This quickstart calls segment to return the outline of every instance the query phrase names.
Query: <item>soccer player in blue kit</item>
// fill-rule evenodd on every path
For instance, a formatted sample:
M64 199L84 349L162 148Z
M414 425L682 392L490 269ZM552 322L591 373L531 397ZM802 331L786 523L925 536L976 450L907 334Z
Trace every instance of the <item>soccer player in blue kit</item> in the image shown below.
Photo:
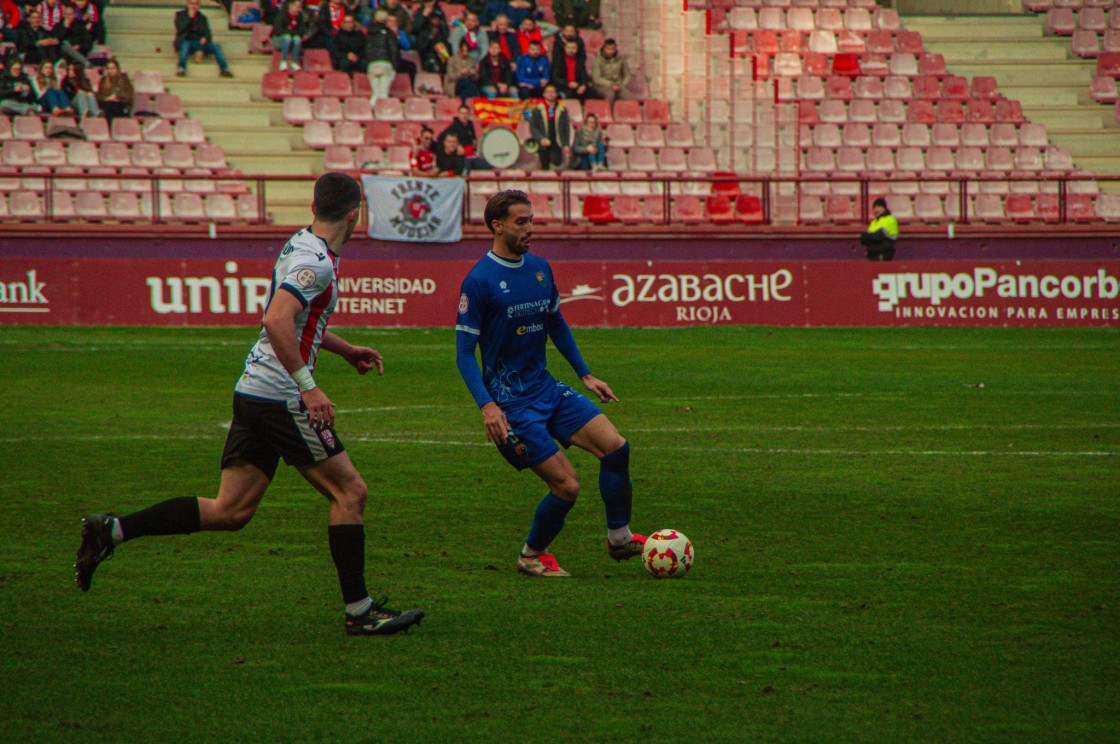
M532 469L547 485L550 491L537 506L531 528L516 565L521 574L551 578L571 576L546 549L559 533L580 491L576 470L557 444L578 446L600 459L599 489L606 509L608 555L618 561L641 555L646 538L629 530L632 498L629 470L630 445L595 404L566 384L555 380L546 369L546 341L549 337L585 385L603 403L619 400L608 385L591 374L560 311L560 297L548 261L528 254L532 236L532 208L527 194L509 189L489 199L483 217L494 238L492 250L475 265L463 282L457 317L457 366L482 414L486 435L516 470ZM481 348L482 370L475 359L476 346Z

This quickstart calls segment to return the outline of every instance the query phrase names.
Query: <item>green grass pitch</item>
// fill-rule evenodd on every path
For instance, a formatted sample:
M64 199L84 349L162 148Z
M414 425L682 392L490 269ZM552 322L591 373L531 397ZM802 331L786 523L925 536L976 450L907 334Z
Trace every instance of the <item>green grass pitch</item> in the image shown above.
M635 563L617 565L606 556L595 461L583 452L572 453L585 489L554 549L575 580L543 583L516 575L513 562L542 489L531 473L516 475L484 441L479 416L455 370L450 330L338 331L386 354L385 378L363 378L325 354L317 378L340 409L336 427L371 489L367 515L367 573L371 589L429 613L420 629L390 638L350 638L343 633L336 576L327 551L325 503L291 469L282 469L253 522L244 531L135 541L99 568L88 595L74 589L71 566L84 512L133 510L176 495L213 496L233 386L255 331L249 329L5 329L0 335L0 630L0 741L364 742L783 741L1075 742L1120 740L1120 338L1116 330L780 329L576 330L584 355L623 400L606 410L634 447L635 529L677 528L692 537L698 559L687 579L655 581ZM552 371L574 383L573 375L553 356Z

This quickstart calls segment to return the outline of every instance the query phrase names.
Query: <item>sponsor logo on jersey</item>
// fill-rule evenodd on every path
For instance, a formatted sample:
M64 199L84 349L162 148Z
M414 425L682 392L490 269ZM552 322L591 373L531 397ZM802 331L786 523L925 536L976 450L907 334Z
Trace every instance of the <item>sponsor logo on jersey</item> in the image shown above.
M524 325L517 328L516 333L519 337L525 335L542 331L545 329L543 324L536 323L534 324Z

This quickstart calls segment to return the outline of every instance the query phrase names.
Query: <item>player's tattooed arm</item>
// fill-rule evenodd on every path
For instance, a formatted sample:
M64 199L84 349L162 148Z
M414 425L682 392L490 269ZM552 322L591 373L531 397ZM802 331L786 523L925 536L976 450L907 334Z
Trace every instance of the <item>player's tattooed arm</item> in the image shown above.
M323 336L320 347L323 350L339 355L355 368L363 376L376 367L378 375L383 375L383 361L382 356L378 351L371 348L353 345L330 331L326 331Z

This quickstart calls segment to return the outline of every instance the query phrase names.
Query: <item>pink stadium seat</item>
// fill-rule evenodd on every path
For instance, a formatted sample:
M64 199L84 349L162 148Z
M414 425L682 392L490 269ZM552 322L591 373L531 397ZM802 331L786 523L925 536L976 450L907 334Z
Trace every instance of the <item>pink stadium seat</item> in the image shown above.
M812 52L825 55L831 55L839 52L836 36L832 31L824 30L813 30L809 36L808 49Z
M150 119L142 122L142 136L146 142L162 144L170 143L174 141L174 134L173 123L165 119Z
M44 215L43 206L37 193L29 191L18 191L10 194L9 201L9 213L14 217L21 219L42 219Z
M205 215L203 207L202 196L196 193L184 193L175 194L172 201L172 210L175 218L184 221L199 221L203 220Z
M939 79L935 76L922 75L914 79L912 87L913 95L916 98L936 100L941 97L940 84Z
M1044 164L1047 171L1056 172L1065 172L1073 169L1073 164L1071 155L1068 149L1057 147L1048 147L1044 152Z
M196 167L214 170L226 168L227 165L223 150L220 146L213 144L201 144L196 149Z
M163 164L167 167L181 170L191 168L195 166L193 153L190 146L184 143L173 143L166 145L163 149Z
M35 143L34 156L35 162L39 165L53 167L64 165L66 161L66 156L65 149L61 141L55 140L44 140Z
M281 100L293 94L293 85L292 76L285 72L270 71L265 73L262 79L262 95L271 100Z
M867 170L884 173L892 173L895 169L895 162L893 152L889 147L873 147L868 150L867 159Z
M1059 220L1060 216L1060 204L1058 194L1040 194L1035 201L1036 208L1038 217L1042 220L1048 222L1055 222ZM1068 216L1068 202L1067 204L1067 218Z
M161 93L156 96L155 103L155 113L163 119L174 120L185 118L186 114L182 101L178 95L167 93Z
M151 143L140 143L135 145L131 149L131 153L132 165L138 168L152 169L162 167L163 163L161 150L159 146Z
M635 140L633 127L627 124L612 123L605 128L605 136L608 143L613 147L629 148L635 145Z
M425 125L418 122L403 122L396 125L395 129L394 138L395 143L409 146L410 148L418 142L422 129Z
M802 100L798 102L798 120L800 124L813 124L820 121L817 108L817 102L809 100Z
M960 129L957 125L948 123L939 123L933 124L930 128L930 140L933 146L942 147L957 148L961 145Z
M564 101L569 114L573 126L578 126L582 124L583 118L583 110L581 102L577 99L571 99ZM604 122L600 121L601 126Z
M345 119L352 121L368 122L373 120L372 113L367 98L350 96L344 99L342 112Z
M808 151L805 164L808 170L817 173L827 173L836 170L836 166L834 158L833 149L818 147L811 147Z
M67 150L67 161L69 165L84 168L89 168L99 166L100 162L96 144L90 142L77 141L69 143Z
M894 76L913 77L917 76L919 72L918 62L916 58L913 54L905 53L897 53L890 56L889 67L889 74Z
M995 121L994 108L990 100L980 99L971 99L966 102L965 120L969 122L989 124Z
M1096 215L1092 197L1087 195L1073 194L1067 195L1067 218L1076 222L1091 222L1096 219Z
M393 127L391 123L383 121L371 121L365 125L365 134L364 143L368 145L373 145L383 147L391 146L395 141Z
M12 122L12 135L15 139L28 140L40 140L45 139L45 134L42 121L38 116L32 115L25 115L21 116L16 116Z
M986 194L982 193L977 195L972 207L972 213L979 220L986 222L1001 222L1006 219L1002 199L998 194Z
M772 74L784 77L794 77L799 76L803 73L800 54L796 53L783 52L775 55Z
M818 197L814 196L801 195L799 202L799 215L801 223L810 222L818 222L824 220L824 213L822 200Z
M261 23L253 26L251 34L250 45L250 52L264 54L272 54L271 39L272 27L267 24Z
M318 73L305 70L307 69L292 74L292 85L291 94L294 95L312 98L321 95L322 91L321 86L321 77Z
M772 8L768 7L760 10L758 14L758 28L764 30L780 30L785 28L785 18L783 10L779 8Z
M335 145L344 145L350 147L356 147L364 144L364 130L360 122L340 121L333 124L333 137Z
M368 100L372 93L368 77L363 73L354 73L352 77L353 91L353 96L364 97Z
M583 112L584 116L594 113L598 118L600 125L604 126L613 122L613 116L611 110L610 105L607 101L599 99L589 99L583 103Z
M233 198L230 194L222 193L213 193L205 196L204 203L204 211L206 218L213 222L228 223L236 221L238 217L237 209Z
M882 99L878 105L878 120L882 122L898 124L904 124L907 120L906 107L903 101L898 99Z
M315 118L312 109L311 98L293 96L283 99L282 112L284 120L290 124L297 125L303 124Z
M730 10L727 16L727 22L728 26L731 30L742 31L753 31L758 29L758 21L754 8L737 7Z
M74 206L75 214L77 217L88 220L102 220L107 218L109 214L104 197L100 192L83 191L76 194Z
M985 163L984 153L979 147L962 147L957 150L956 157L956 170L963 174L978 173L984 169Z
M943 55L930 53L924 53L917 57L918 74L927 75L945 76L947 72Z
M331 71L323 75L322 82L322 87L323 95L339 98L345 98L352 95L352 91L351 78L349 74L335 71Z
M887 54L891 54L895 51L894 36L891 31L885 30L874 30L867 35L866 42L866 51L872 53Z
M1108 29L1108 21L1104 9L1100 7L1083 7L1077 15L1077 28L1102 33Z
M859 32L870 32L872 29L871 17L869 11L864 8L849 8L844 15L844 25L847 30Z
M681 195L673 198L671 204L672 218L674 222L695 223L703 222L705 218L702 203L699 197L694 195Z
M933 103L927 100L912 100L908 108L907 119L909 123L919 123L932 124L936 119Z
M374 118L381 121L401 121L405 119L404 110L400 99L393 97L388 98L380 98L376 100L373 111Z
M668 103L661 100L651 99L645 101L643 105L643 116L645 122L668 124L672 122L672 118Z
M839 126L835 124L820 124L812 128L812 145L817 147L834 149L839 147L843 144Z
M984 167L990 171L1011 171L1014 167L1014 162L1011 150L1007 147L994 146L987 149L984 158Z
M926 151L926 169L940 173L948 173L956 170L956 162L951 148L934 146L930 148Z
M684 148L691 148L694 144L694 137L692 127L687 124L671 124L666 128L665 143L669 145Z
M849 122L843 126L842 133L842 137L843 145L847 147L864 148L871 146L871 140L870 127L864 123L859 123Z
M303 54L303 66L304 70L314 73L319 73L330 72L333 68L328 50L324 49L306 49Z
M1047 12L1046 23L1047 30L1054 34L1063 35L1071 35L1076 28L1075 18L1072 10L1068 8L1053 8Z
M988 128L982 124L972 123L965 123L958 129L960 144L965 146L986 148L991 144ZM954 126L952 125L943 125L946 126Z
M848 196L831 195L826 197L824 210L825 216L828 220L835 222L849 222L855 220L856 216L853 210L852 201Z
M417 73L414 85L415 95L443 96L443 83L442 79L438 73L421 71Z
M160 72L147 70L135 70L130 77L133 87L134 92L143 93L159 94L165 92L165 87Z
M995 121L1000 122L1022 124L1025 120L1020 102L1016 100L1001 99L996 102L995 111Z
M131 162L128 146L124 143L112 141L110 142L102 143L100 147L100 160L102 165L118 169L128 167Z
M1090 97L1094 100L1100 103L1110 104L1116 102L1120 96L1118 92L1116 80L1110 77L1100 76L1095 76L1090 85Z
M621 195L614 198L613 203L613 212L616 218L626 224L632 224L646 221L646 217L641 208L641 201L637 196L629 195Z
M883 86L878 77L864 76L855 79L853 90L853 95L858 98L879 99L883 97Z
M624 100L620 99L615 101L613 111L613 118L616 123L634 125L643 122L640 102L635 100Z
M702 147L689 150L687 158L687 170L707 174L717 170L717 165L714 153L711 148Z
M1120 194L1100 194L1097 198L1096 213L1099 218L1107 222L1120 222Z
M902 127L902 141L905 146L924 148L930 146L931 142L931 130L929 125L925 124L906 123Z
M671 147L662 148L658 153L658 170L676 172L684 172L687 168L687 162L684 152L681 148ZM631 163L631 170L639 170Z
M921 55L924 50L920 33L913 31L899 30L895 32L895 51L900 52Z
M339 121L343 119L342 105L338 98L327 96L320 96L313 100L311 108L312 118L319 121L326 121L330 122Z
M1113 29L1104 33L1102 40L1102 51L1108 53L1120 53L1120 29ZM1115 9L1120 11L1120 8Z
M846 123L848 119L848 111L844 101L826 98L820 102L818 112L819 120L823 122L832 123Z
M174 123L174 135L175 141L186 144L199 144L205 141L203 130L201 123L197 121L188 119L182 119Z
M303 139L305 146L314 149L323 149L328 146L334 144L332 127L329 122L317 121L312 120L306 123L303 129Z
M825 91L824 82L822 78L815 76L803 76L797 80L797 96L799 99L814 100L819 100L825 97Z
M114 118L111 123L111 136L112 140L118 142L137 143L143 140L142 132L139 121L133 118Z
M876 29L895 31L899 30L901 26L897 10L886 8L878 8L874 11L873 18L873 24Z
M1014 125L1003 123L996 123L991 126L990 133L990 138L991 144L999 146L1015 147L1019 145L1019 134Z
M941 198L938 195L923 193L916 196L914 200L913 210L915 219L925 222L937 222L943 220L945 216Z
M889 123L877 123L872 127L871 134L872 145L879 147L896 148L901 146L900 128L897 124Z
M1018 147L1015 151L1014 167L1018 171L1041 172L1044 168L1042 152L1039 148L1033 147Z
M859 147L842 147L837 151L836 158L837 171L856 174L865 170L866 164L863 152Z
M852 86L850 78L838 76L831 76L825 82L825 98L839 100L850 100L853 96Z
M1120 7L1113 7L1108 14L1108 20L1110 29L1120 29Z
M794 7L787 12L786 27L795 30L808 32L816 28L812 10L808 7Z
M822 78L828 76L829 66L829 59L828 55L812 52L808 52L803 57L802 66L804 75L813 76Z
M896 216L899 220L907 220L914 219L914 211L913 202L910 196L895 192L887 197L888 202L892 214Z
M795 30L782 32L779 36L779 52L799 55L807 50L807 43L805 34Z
M639 124L635 129L635 144L639 146L656 148L663 147L665 143L664 131L661 126L654 124Z
M1101 39L1097 32L1083 29L1078 29L1072 34L1071 43L1071 49L1074 55L1081 57L1097 57L1101 50Z
M441 97L435 99L435 118L439 120L451 119L456 116L460 102L457 98L449 97Z
M853 31L844 30L838 32L836 37L837 49L839 53L860 54L864 53L866 49L863 36Z
M411 147L406 145L395 145L388 148L386 152L386 157L390 168L407 171L410 167L410 159Z
M374 145L363 145L356 148L353 156L355 165L359 168L364 169L368 169L373 164L379 163L385 159L385 153L382 147Z

